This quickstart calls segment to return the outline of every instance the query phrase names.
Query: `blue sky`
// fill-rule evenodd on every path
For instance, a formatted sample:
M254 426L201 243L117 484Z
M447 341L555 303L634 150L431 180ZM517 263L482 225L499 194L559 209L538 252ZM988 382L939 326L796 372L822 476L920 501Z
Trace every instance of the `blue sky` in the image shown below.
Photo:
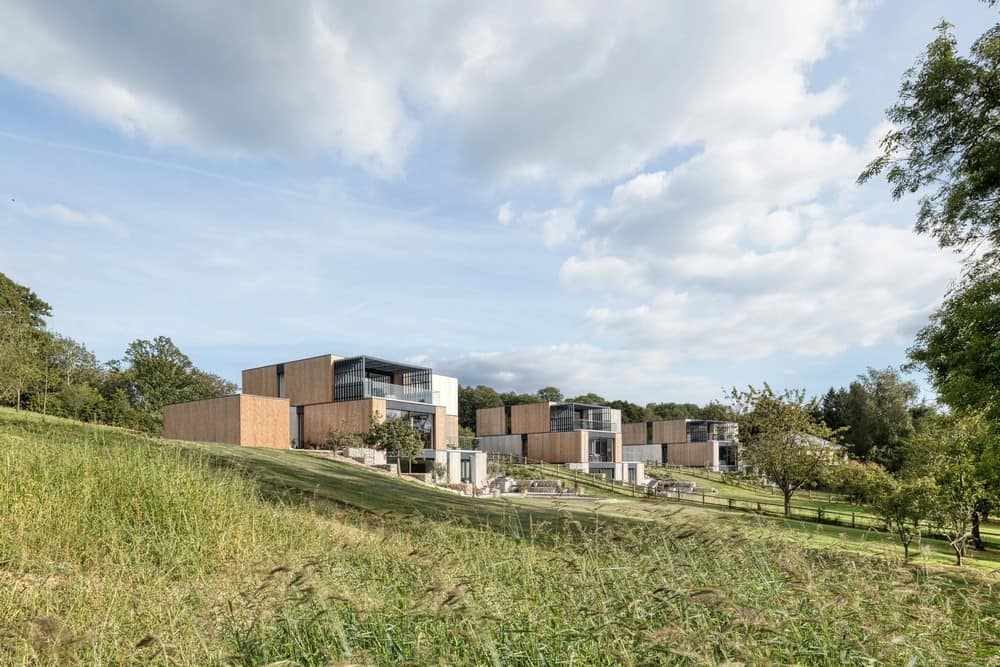
M721 396L724 387L764 382L818 392L847 383L867 366L896 365L957 272L957 258L911 232L914 202L891 202L882 183L857 188L853 179L873 153L901 76L946 17L965 46L997 19L995 9L966 2L661 3L514 3L507 7L462 3L258 3L249 15L244 5L174 2L0 3L0 270L32 288L53 305L52 327L89 345L103 360L119 357L130 340L168 334L199 366L238 381L240 368L322 353L365 353L426 363L467 383L530 391L546 385L615 398L704 402Z

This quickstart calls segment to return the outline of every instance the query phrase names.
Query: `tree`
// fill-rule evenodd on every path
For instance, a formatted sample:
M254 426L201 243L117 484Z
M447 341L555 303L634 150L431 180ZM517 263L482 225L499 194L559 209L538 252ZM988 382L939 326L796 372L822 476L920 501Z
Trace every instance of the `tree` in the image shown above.
M915 343L907 352L914 368L923 368L943 402L954 409L989 410L993 419L1000 419L1000 271L970 280L950 294L947 300L931 317L930 323L918 332Z
M789 390L777 395L766 383L761 390L750 387L745 391L733 389L731 395L737 417L745 461L780 489L783 495L785 516L790 516L792 499L795 492L803 486L816 481L832 457L832 441L836 433L814 417L815 402L806 401L804 390Z
M500 396L493 388L481 384L475 387L467 386L460 386L458 391L459 409L459 422L461 427L476 430L476 410L483 408L502 407L504 403Z
M40 351L47 344L49 335L45 328L45 317L51 316L51 307L28 288L13 281L0 272L0 400L13 404L16 409L21 409L23 397L31 382L43 373Z
M943 246L959 250L977 247L986 250L982 264L996 263L1000 231L1000 113L1000 24L992 26L972 45L968 58L959 54L956 40L947 22L937 25L938 36L928 45L924 53L904 75L897 102L886 111L893 128L881 141L881 152L859 176L858 182L863 183L884 172L895 200L909 193L921 193L915 230L930 234Z
M895 480L881 465L872 462L866 463L853 460L848 460L837 465L828 467L822 481L830 488L846 496L853 502L869 505L874 505Z
M622 423L634 423L646 421L645 416L645 411L643 407L637 404L623 400L616 400L609 402L608 406L621 411Z
M933 478L924 477L913 481L897 482L890 480L875 503L877 510L889 527L898 537L904 549L904 560L908 560L910 544L915 541L919 543L923 523L930 517L938 489Z
M704 406L700 409L698 418L707 420L722 421L735 421L735 415L731 407L720 402L716 401L712 401Z
M399 459L406 458L409 464L424 448L424 442L421 431L414 427L405 419L382 419L381 415L377 413L372 416L369 430L365 437L366 444L374 448L384 450L393 454Z
M123 359L111 364L112 371L111 387L123 389L138 419L138 427L154 431L162 422L162 406L169 404L215 397L234 393L237 386L218 377L197 369L188 357L168 337L160 336L152 340L136 340L130 344Z
M592 392L566 399L566 402L571 403L575 403L591 405L605 406L608 405L608 401L603 397Z
M700 418L701 408L695 404L691 403L680 404L671 402L667 402L659 403L651 402L646 405L646 420L666 420L689 419L696 419Z
M548 402L562 402L564 397L562 393L558 388L551 386L540 388L536 393L539 401Z

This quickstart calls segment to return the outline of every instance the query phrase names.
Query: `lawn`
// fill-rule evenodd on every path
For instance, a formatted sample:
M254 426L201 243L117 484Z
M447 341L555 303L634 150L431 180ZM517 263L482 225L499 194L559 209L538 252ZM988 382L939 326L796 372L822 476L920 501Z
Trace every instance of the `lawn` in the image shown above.
M299 453L173 442L0 409L0 625L0 665L184 664L210 665L445 664L547 665L752 664L998 664L1000 602L997 574L917 562L903 565L895 549L868 549L870 536L827 532L826 527L642 500L605 499L595 502L471 499Z

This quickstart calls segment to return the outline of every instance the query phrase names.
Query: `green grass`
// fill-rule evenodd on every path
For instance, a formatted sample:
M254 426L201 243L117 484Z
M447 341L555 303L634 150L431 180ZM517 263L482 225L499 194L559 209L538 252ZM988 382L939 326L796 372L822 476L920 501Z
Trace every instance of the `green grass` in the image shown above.
M922 562L902 564L895 549L867 552L867 535L844 535L753 516L625 499L584 503L538 500L503 501L466 498L300 453L162 441L124 432L0 411L0 665L104 665L141 664L225 665L428 664L473 665L826 664L998 664L1000 604L997 575Z

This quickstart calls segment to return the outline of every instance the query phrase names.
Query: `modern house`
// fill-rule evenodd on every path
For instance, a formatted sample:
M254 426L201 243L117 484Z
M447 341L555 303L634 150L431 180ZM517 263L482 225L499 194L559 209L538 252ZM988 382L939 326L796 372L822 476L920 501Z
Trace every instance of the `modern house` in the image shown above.
M618 480L634 478L636 466L622 463L621 411L606 406L571 403L540 402L530 404L485 408L476 411L476 440L480 450L496 454L504 454L532 462L560 463L584 472L601 473ZM642 477L641 468L638 477Z
M624 461L640 461L654 465L664 464L691 467L706 467L715 470L737 470L741 464L738 437L738 423L725 421L683 419L679 420L651 421L624 424L622 428L623 455Z
M485 460L470 453L466 456L450 451L458 447L458 382L455 378L434 374L430 368L365 356L342 357L327 353L319 356L242 370L243 394L167 406L164 410L164 436L176 439L212 441L251 446L278 448L321 448L326 446L331 434L368 432L373 420L405 419L423 434L426 459L439 460L450 471L457 470L455 481L460 477L478 485L485 480Z

